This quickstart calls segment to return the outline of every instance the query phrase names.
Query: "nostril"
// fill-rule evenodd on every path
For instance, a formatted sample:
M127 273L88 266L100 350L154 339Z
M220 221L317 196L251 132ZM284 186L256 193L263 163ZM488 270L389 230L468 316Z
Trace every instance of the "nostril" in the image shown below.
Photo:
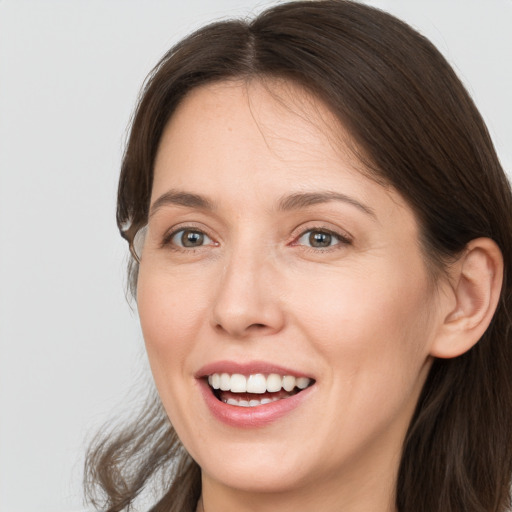
M247 333L251 331L260 331L268 328L268 326L262 323L253 323L255 324L251 324L244 329L243 330ZM214 327L218 330L222 331L226 330L222 324L218 324Z

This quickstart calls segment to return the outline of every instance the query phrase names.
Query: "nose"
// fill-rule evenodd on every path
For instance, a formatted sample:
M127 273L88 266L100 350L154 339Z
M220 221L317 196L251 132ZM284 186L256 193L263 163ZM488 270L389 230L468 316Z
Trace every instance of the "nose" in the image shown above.
M219 279L212 310L212 320L214 329L235 338L247 338L253 336L265 336L279 332L284 326L285 317L279 295L279 271L264 250L258 252L249 250L243 251L239 250L231 255Z

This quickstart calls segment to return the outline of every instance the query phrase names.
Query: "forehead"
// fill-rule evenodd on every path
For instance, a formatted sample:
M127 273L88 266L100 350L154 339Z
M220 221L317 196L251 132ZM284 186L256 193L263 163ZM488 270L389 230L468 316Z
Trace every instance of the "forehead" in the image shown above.
M274 79L254 80L246 81L227 81L210 84L193 89L178 106L168 123L161 138L155 164L154 186L158 187L160 181L172 168L174 179L179 180L183 165L187 167L187 183L193 179L193 171L197 164L203 171L204 178L208 168L228 169L238 162L238 175L239 179L266 169L287 168L288 179L306 182L329 167L339 167L346 174L368 174L367 170L355 156L354 149L356 145L342 125L323 102L292 82Z

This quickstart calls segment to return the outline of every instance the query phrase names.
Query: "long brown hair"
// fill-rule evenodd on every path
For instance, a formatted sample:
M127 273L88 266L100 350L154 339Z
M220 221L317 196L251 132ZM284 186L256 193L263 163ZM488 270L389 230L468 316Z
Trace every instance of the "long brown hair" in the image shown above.
M129 240L147 220L153 175L153 164L162 131L179 103L192 88L219 80L276 77L297 83L325 102L351 135L359 157L370 175L399 191L414 211L419 222L425 258L434 275L473 238L490 237L501 247L506 271L500 301L492 323L475 347L458 358L434 361L404 443L396 491L396 507L401 512L503 512L509 507L512 469L512 344L511 336L512 198L509 186L481 116L455 73L432 44L404 23L379 10L346 0L293 1L273 7L250 21L224 21L207 26L183 40L163 57L147 80L136 110L119 180L117 221L122 235ZM156 474L163 483L152 512L193 511L200 493L200 470L186 453L156 398L133 424L94 443L86 464L86 481L92 501L111 512L128 508ZM137 264L131 261L132 288L136 288ZM95 489L103 492L104 501L93 497Z

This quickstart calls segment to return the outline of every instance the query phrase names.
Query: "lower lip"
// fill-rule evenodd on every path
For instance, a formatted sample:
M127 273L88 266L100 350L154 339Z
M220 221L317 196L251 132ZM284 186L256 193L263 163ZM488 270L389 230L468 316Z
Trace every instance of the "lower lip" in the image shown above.
M207 382L203 379L199 379L198 381L201 392L208 407L213 416L218 420L228 425L239 428L255 428L264 426L272 423L278 420L298 407L308 398L315 386L313 385L290 397L266 404L252 407L246 407L229 405L221 401L216 398Z

